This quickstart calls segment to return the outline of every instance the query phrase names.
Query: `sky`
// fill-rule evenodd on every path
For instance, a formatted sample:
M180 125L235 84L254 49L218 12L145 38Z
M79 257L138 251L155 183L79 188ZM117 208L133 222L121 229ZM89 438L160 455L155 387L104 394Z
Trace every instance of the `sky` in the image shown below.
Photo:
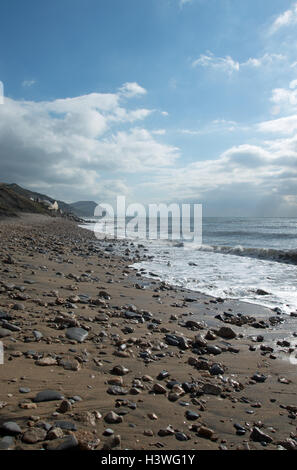
M134 0L53 0L49 2L37 0L2 0L0 10L1 19L0 40L0 77L4 90L4 99L0 103L0 181L17 184L67 202L93 200L99 203L114 203L116 196L126 196L128 202L148 203L175 202L202 202L204 215L213 216L297 216L297 2L285 0Z

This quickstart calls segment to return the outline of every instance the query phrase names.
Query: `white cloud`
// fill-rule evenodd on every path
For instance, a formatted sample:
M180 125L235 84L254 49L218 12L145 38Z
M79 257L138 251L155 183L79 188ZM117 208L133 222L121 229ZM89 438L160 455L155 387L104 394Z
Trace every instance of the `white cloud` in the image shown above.
M198 160L182 168L170 168L165 171L160 170L154 181L149 184L151 190L156 192L161 190L164 195L173 194L175 200L193 200L202 202L207 210L211 205L215 208L216 214L231 211L233 206L237 206L238 215L244 215L245 206L249 211L248 216L257 213L261 215L269 213L273 215L277 213L294 215L296 210L297 194L297 135L294 138L265 142L260 145L254 145L246 144L232 147L214 159Z
M166 130L164 129L159 129L152 131L152 134L159 135L164 135L166 134Z
M194 0L179 0L179 4L180 8L183 8L183 6L192 2Z
M207 54L201 54L199 58L192 62L192 66L195 67L197 66L214 68L215 69L219 69L229 73L231 73L234 71L238 71L240 67L240 66L239 62L235 61L229 56L223 57L225 58L215 57L210 51L207 56Z
M297 86L297 80L295 79L296 80L292 80L289 85L290 90L291 89L295 89Z
M275 63L273 62L282 61L286 59L286 58L287 57L282 54L277 54L273 53L269 54L270 53L265 53L262 57L258 58L249 58L246 62L240 63L241 67L247 66L256 67L266 66Z
M292 133L297 131L297 115L294 115L286 117L263 122L259 124L258 125L258 130L261 132L273 133L278 134L292 134Z
M274 21L270 28L270 33L273 34L275 33L282 28L285 27L296 24L297 22L297 3L294 3L291 8L287 10L278 16Z
M129 98L146 94L147 92L145 89L135 82L127 82L120 88L119 89L120 94L124 96L125 97Z
M283 88L279 88L273 89L271 99L270 99L274 106L272 110L273 114L278 114L282 111L287 113L293 111L297 109L297 89L293 89L292 87L289 89ZM292 86L292 81L291 84Z
M245 131L249 130L249 126L244 126L240 124L235 121L222 119L216 119L211 122L204 125L197 129L180 129L179 132L186 135L196 136L209 134L216 133L224 133L238 131Z
M120 131L115 134L109 139L105 139L99 142L97 146L97 152L93 157L94 161L98 162L98 156L104 156L104 163L110 167L115 171L122 171L130 173L143 172L169 166L175 162L178 157L178 148L158 143L153 137L151 133L145 129L141 128L133 128L128 132Z
M268 65L280 60L284 60L285 56L281 54L271 54L265 53L262 57L258 58L250 58L244 62L240 62L235 60L230 56L222 57L216 57L212 52L208 51L207 54L201 54L198 59L194 60L192 63L193 67L201 66L201 67L217 69L229 74L231 74L234 72L238 72L244 67L248 67L257 68Z
M118 107L114 112L114 114L109 116L108 119L109 121L122 122L133 122L137 120L142 120L149 116L150 114L154 112L154 110L143 109L139 109L130 111L127 111L126 109Z
M35 84L36 84L36 80L25 80L22 82L22 86L26 88L31 87Z
M27 186L38 183L40 188L47 186L55 197L64 197L68 200L78 194L98 194L102 196L103 179L110 181L121 180L123 185L128 187L125 181L127 174L154 171L172 165L179 156L179 150L175 147L157 142L157 134L135 125L143 121L153 110L143 109L131 109L120 105L123 89L127 89L126 83L118 93L110 94L91 93L87 95L44 102L18 101L7 98L0 111L1 177L3 181L14 181ZM132 97L140 93L141 87L134 84L126 98ZM116 187L110 186L110 191L116 191Z
M261 132L278 133L285 137L252 145L248 143L231 147L216 157L210 158L197 152L196 161L183 165L179 159L181 151L176 147L158 141L158 136L164 136L165 129L147 130L142 122L153 110L139 108L131 109L129 102L122 105L122 91L106 94L94 93L76 97L43 102L7 100L0 110L1 175L2 181L15 182L66 201L91 198L107 201L118 194L132 195L139 188L140 197L144 198L147 192L160 201L172 197L176 200L187 198L201 198L205 201L216 201L217 207L222 207L223 202L230 204L235 200L240 200L243 205L256 196L271 203L273 194L281 208L295 201L297 190L297 112L291 116L260 123L255 129ZM184 129L187 133L206 132L207 127L213 132L225 132L244 128L237 122L221 118L213 120L208 126L193 131ZM273 92L274 104L297 106L292 94L296 92L296 88Z

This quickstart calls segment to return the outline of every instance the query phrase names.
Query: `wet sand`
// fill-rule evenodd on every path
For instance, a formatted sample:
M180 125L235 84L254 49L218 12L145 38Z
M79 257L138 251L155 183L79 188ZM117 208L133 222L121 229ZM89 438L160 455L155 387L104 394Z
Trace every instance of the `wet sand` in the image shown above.
M234 301L224 301L164 285L161 281L143 279L129 266L143 256L138 246L126 243L125 257L117 256L117 244L96 240L92 232L80 228L72 221L35 215L27 215L20 218L0 220L0 330L4 347L4 364L0 366L0 449L125 449L168 450L269 449L297 447L296 418L296 366L289 361L297 353L293 333L297 331L296 318L286 318L284 323L271 323L268 318L277 318L277 313L263 307ZM36 402L36 394L45 390L56 391L58 400ZM68 338L71 328L81 328L86 336L81 343ZM237 327L238 314L254 319ZM289 337L288 343L277 345L277 340Z

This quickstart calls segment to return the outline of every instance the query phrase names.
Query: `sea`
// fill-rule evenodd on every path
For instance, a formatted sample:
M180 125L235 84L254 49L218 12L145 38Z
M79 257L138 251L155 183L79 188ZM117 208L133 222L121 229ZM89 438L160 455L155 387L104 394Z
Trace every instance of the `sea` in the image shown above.
M147 226L142 229L138 229L137 234L124 233L122 220L116 228L121 228L121 238L129 238L148 249L148 253L151 258L131 265L145 277L151 277L151 273L166 283L217 297L240 300L273 308L282 313L290 314L297 311L297 218L202 217L202 238L201 242L182 241L171 233L169 239L164 239L164 236L154 240L149 239ZM114 222L112 218L106 225L106 233L114 231ZM94 230L96 218L83 225L87 229Z

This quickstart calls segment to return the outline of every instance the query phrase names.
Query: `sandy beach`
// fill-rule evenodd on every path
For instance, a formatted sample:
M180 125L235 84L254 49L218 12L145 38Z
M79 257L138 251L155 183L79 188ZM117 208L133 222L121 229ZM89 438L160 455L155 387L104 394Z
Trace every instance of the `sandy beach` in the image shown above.
M296 365L289 360L296 352L293 333L297 330L296 317L282 318L267 308L235 301L218 299L172 287L153 279L143 279L129 266L143 256L139 247L126 241L125 256L118 257L115 243L97 241L92 232L79 228L75 222L39 215L25 215L0 221L0 338L4 347L4 362L0 367L0 449L27 450L45 449L52 450L74 449L85 450L117 449L150 450L232 450L295 449L297 445Z

